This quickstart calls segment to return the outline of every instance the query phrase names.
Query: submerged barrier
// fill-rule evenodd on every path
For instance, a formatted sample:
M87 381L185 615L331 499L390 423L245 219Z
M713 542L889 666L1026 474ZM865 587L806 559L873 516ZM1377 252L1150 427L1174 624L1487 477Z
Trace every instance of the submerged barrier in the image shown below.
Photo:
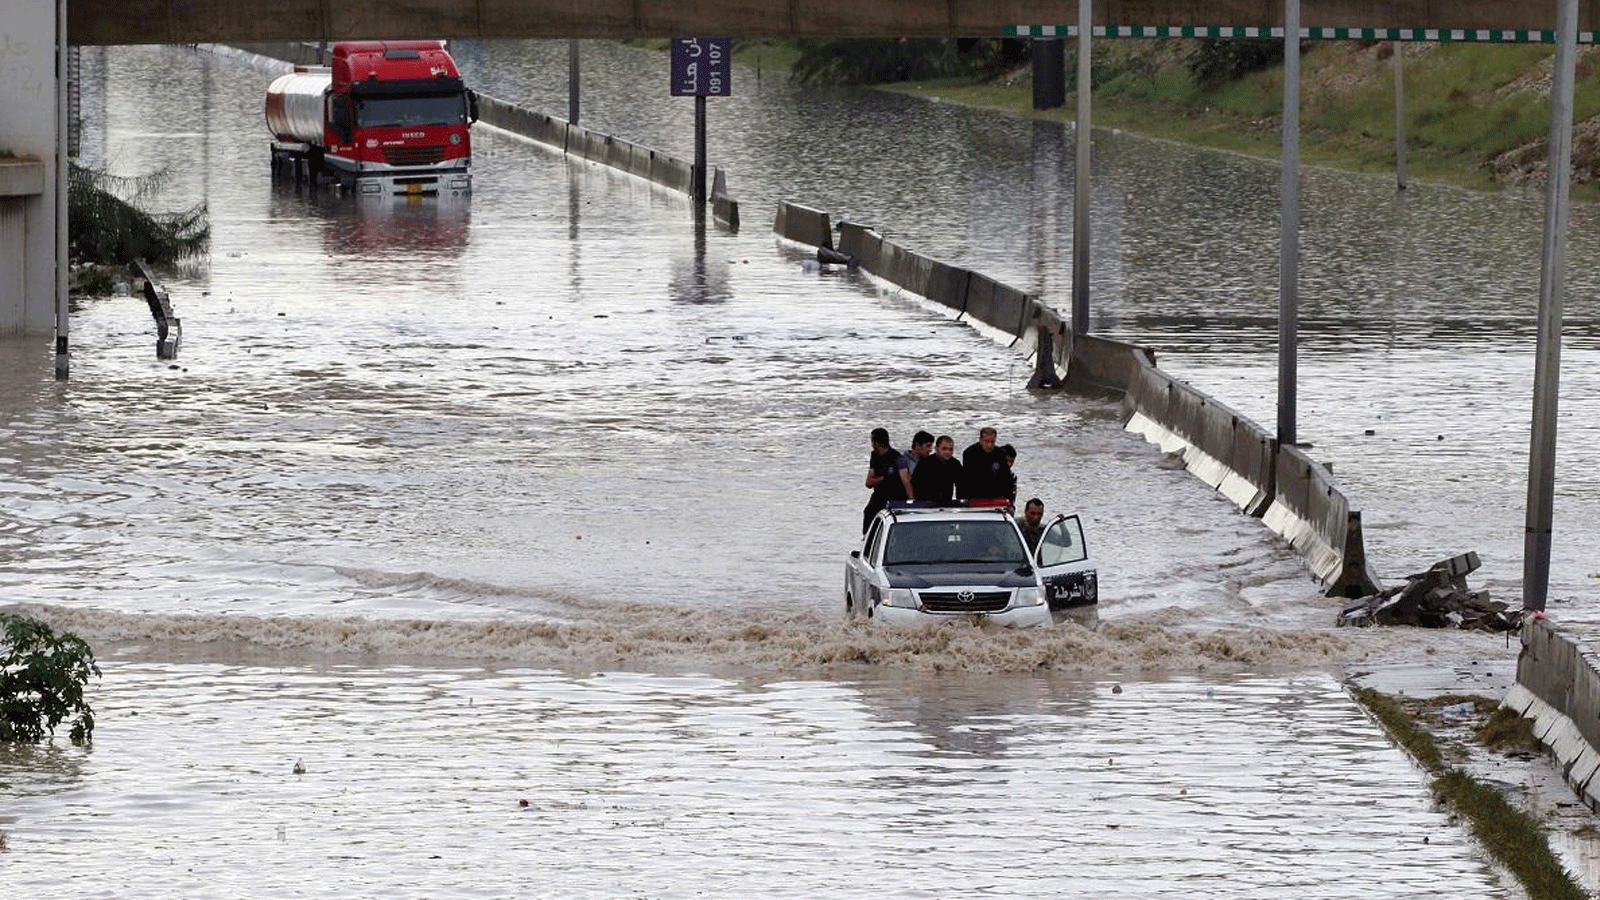
M1149 349L1097 336L1073 334L1061 314L1026 293L982 274L924 256L856 223L839 223L837 251L824 256L846 260L880 279L954 311L958 319L971 319L1047 350L1051 364L1066 367L1065 385L1073 389L1121 394L1124 426L1170 453L1180 454L1188 470L1292 544L1329 596L1362 597L1378 592L1380 583L1366 562L1360 517L1327 470L1296 447L1283 447L1261 426L1203 392L1161 370ZM830 251L835 249L832 219L826 212L784 201L779 204L773 231L785 240Z
M566 154L610 167L681 193L692 194L695 168L692 163L617 137L588 129L553 116L480 94L478 100L480 121L484 123L547 145ZM739 223L738 204L728 195L724 171L715 168L709 197L715 221L732 231L737 231Z

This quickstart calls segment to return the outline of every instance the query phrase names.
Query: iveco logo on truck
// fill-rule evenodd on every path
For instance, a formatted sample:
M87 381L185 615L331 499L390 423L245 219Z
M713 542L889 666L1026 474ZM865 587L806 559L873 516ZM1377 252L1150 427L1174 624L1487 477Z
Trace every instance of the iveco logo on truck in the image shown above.
M477 97L463 85L458 69L441 41L357 41L334 43L329 67L300 66L270 83L265 102L266 121L273 135L272 157L274 176L305 178L313 183L329 183L363 195L470 195L470 124L477 120Z

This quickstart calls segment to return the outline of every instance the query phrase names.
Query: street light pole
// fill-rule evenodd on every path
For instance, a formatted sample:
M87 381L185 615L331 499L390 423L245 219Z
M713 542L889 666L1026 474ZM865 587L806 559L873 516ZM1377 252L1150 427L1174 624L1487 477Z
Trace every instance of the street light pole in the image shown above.
M1541 270L1526 517L1523 592L1524 610L1544 611L1547 599L1552 538L1554 479L1565 263L1570 190L1576 49L1577 0L1559 0L1552 88L1545 226L1541 257Z

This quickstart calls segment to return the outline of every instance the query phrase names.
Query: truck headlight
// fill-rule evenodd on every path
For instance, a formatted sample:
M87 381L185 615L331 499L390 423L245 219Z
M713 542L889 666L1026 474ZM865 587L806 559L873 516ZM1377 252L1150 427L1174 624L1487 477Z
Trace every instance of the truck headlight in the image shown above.
M881 604L885 606L913 609L917 607L917 603L910 589L889 589L883 592Z
M1015 605L1019 607L1028 607L1042 605L1045 601L1044 592L1039 587L1026 587L1017 589L1015 600Z

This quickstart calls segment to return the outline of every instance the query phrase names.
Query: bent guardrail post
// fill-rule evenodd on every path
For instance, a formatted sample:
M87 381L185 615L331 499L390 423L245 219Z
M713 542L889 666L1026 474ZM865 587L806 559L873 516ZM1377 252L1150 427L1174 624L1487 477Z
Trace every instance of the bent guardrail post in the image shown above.
M142 259L130 265L135 275L143 280L143 292L157 327L156 353L158 359L170 360L176 358L181 340L181 321L173 315L168 292L161 290L155 278Z

